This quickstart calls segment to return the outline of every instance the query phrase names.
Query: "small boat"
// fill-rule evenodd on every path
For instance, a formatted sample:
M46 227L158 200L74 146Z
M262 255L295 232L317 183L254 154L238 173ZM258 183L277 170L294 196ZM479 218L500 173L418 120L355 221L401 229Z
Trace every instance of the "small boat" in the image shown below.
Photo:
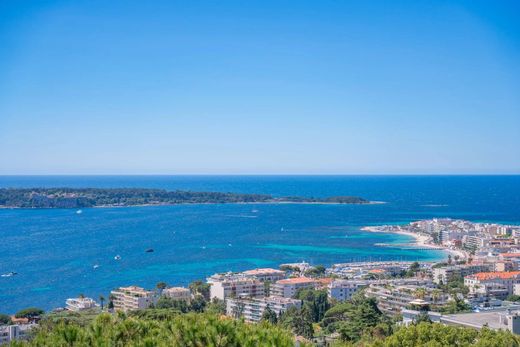
M76 211L76 214L81 214L84 212L80 209Z
M206 249L206 246L203 246L200 248L205 249Z
M258 211L257 209L254 209L250 212L255 213L259 212Z
M96 264L92 266L94 267L92 268L96 269L100 267L100 265Z
M282 231L283 233L284 230L283 226L280 231Z
M148 250L147 248L145 252L148 253L154 252L154 249L153 248L149 248Z
M117 255L113 258L116 260L121 260L121 256L119 255Z
M230 247L232 247L232 244L230 243L227 245Z
M2 274L1 277L12 277L18 274L15 272L8 272L10 273Z

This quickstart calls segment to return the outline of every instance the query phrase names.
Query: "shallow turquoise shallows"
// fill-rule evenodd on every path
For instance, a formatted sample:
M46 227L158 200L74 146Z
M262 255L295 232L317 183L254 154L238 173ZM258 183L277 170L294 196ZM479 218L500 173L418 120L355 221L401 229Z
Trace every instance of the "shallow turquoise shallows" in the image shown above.
M107 298L111 288L133 284L151 288L161 280L173 285L186 285L191 281L220 271L236 271L259 267L275 267L280 263L304 260L316 264L330 264L355 260L438 260L446 255L439 251L425 251L375 246L376 243L401 243L410 241L406 236L364 233L359 230L364 225L407 223L419 219L442 217L520 224L520 176L213 176L156 176L24 177L0 176L0 187L66 186L71 187L143 187L272 194L276 196L312 196L355 195L386 204L364 205L305 205L291 204L269 205L189 205L177 206L85 209L78 215L75 210L0 210L0 273L17 272L16 276L0 278L0 312L10 313L28 306L37 306L47 309L63 306L66 298L83 294L97 299L101 293ZM153 252L144 252L152 247Z

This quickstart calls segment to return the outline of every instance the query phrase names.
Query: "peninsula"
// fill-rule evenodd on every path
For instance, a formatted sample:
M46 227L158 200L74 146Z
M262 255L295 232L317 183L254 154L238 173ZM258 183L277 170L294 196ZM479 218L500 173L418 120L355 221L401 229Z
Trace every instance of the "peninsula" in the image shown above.
M268 194L248 194L216 192L199 192L178 190L174 191L169 191L161 189L131 188L1 188L0 193L0 208L77 208L100 207L118 207L152 205L199 204L246 203L307 203L352 204L367 204L371 202L360 197L350 196L338 196L325 198L303 197L274 197Z

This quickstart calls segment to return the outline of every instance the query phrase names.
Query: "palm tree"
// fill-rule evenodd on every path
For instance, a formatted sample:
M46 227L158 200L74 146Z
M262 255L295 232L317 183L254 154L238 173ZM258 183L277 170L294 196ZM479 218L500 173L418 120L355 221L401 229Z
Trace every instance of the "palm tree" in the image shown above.
M424 298L426 295L426 290L423 288L417 288L414 292L414 297L418 299L424 299Z
M105 297L102 295L101 296L100 294L99 299L101 306L101 310L103 310L104 306Z

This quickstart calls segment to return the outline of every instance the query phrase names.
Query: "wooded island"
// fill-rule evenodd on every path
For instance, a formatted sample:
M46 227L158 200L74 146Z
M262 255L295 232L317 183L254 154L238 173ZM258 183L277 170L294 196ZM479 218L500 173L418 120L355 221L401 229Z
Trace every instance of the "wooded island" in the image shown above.
M0 207L7 208L77 208L100 207L115 207L149 205L199 204L246 203L326 203L349 204L366 204L371 202L360 197L350 196L338 196L325 198L303 197L274 197L268 194L246 194L223 192L199 192L178 190L174 191L169 191L161 189L131 188L1 188L0 193Z

